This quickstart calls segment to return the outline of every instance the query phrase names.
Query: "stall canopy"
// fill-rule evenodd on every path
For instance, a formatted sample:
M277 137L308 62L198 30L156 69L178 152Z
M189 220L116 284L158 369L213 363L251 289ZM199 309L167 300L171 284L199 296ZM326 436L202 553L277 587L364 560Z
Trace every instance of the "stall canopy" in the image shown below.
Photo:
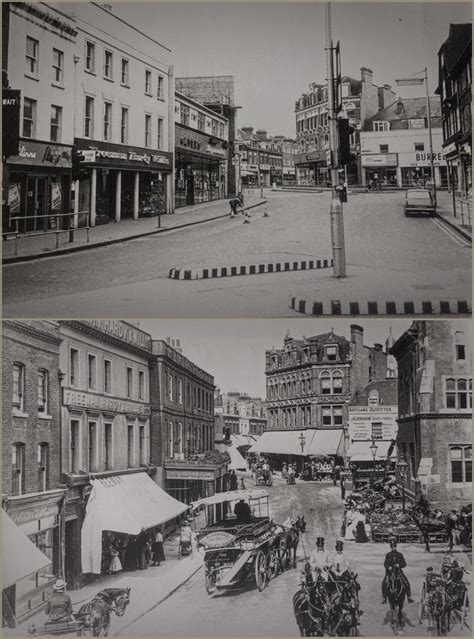
M178 516L190 507L176 500L162 489L145 473L141 472L136 474L118 475L92 480L92 489L86 509L86 514L82 528L82 542L81 555L83 572L101 574L102 532L106 530L136 535L145 529L157 526Z
M288 431L265 431L257 442L252 447L248 452L263 453L269 453L287 455L305 455L323 454L336 455L341 454L341 448L343 440L342 435L342 429L316 429L296 430ZM301 433L303 433L305 440L304 448L302 453L300 437Z
M371 441L354 441L349 450L348 455L350 458L351 462L373 461L373 457L370 448L372 442ZM377 450L375 460L378 461L383 460L387 458L387 454L392 443L391 441L386 441L376 440ZM396 459L397 454L396 452L396 448L394 445L391 455L391 459Z
M37 548L34 544L22 531L2 509L2 588L4 589L16 583L22 579L42 569L51 564L51 560Z

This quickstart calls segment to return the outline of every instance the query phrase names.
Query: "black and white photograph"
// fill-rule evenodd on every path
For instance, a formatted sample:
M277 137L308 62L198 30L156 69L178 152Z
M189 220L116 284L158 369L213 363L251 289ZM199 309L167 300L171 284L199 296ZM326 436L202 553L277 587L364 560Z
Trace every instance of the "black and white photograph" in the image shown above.
M471 55L471 4L459 2L261 2L170 3L24 2L3 4L3 309L5 317L278 317L356 315L372 316L471 315Z
M329 319L219 320L3 320L2 636L301 636L472 636L471 614L472 456L472 395L471 322L467 320L330 320Z

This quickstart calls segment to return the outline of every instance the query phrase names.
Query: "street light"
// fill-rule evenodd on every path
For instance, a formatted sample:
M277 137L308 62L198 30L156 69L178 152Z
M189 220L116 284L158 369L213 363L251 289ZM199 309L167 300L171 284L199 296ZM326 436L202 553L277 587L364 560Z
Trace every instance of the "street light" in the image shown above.
M301 445L302 457L302 472L304 469L304 448L306 443L306 439L303 433L301 433L299 437L300 447Z
M377 444L376 444L375 440L372 440L372 443L370 447L369 447L371 451L373 459L373 483L375 483L375 460L378 448Z
M398 463L398 467L402 485L402 511L405 512L405 481L408 464L403 456Z
M425 84L426 92L426 101L429 135L430 155L431 177L433 185L433 194L435 207L437 200L436 183L434 171L434 165L433 146L432 135L431 112L428 85L428 72L426 66L423 71L417 72L411 76L406 78L396 79L395 81L398 86L413 86ZM413 77L424 73L423 77L419 78Z

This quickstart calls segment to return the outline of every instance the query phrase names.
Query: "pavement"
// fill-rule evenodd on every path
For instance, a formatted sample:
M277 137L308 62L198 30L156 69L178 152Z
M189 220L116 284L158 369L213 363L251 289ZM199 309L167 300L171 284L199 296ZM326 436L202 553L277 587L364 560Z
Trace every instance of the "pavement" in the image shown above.
M2 260L4 264L25 261L42 257L58 256L95 247L104 246L169 231L175 229L180 229L215 220L229 216L229 206L227 198L215 201L179 208L172 214L156 217L135 219L124 219L117 223L113 220L107 224L86 228L74 229L74 240L70 242L69 231L54 233L30 235L19 235L17 240L12 236L2 243ZM247 210L265 203L266 198L244 192L244 203Z
M463 236L472 240L472 224L466 223L471 220L464 216L463 212L457 204L456 215L454 215L454 211L452 199L452 195L446 191L437 191L437 216L441 218L453 228L460 232Z
M176 534L165 541L164 546L166 561L156 567L150 566L146 570L121 573L114 575L102 575L91 583L78 590L69 592L74 610L78 609L82 603L88 601L103 588L120 588L131 587L130 602L122 619L112 613L109 634L116 636L126 632L127 628L168 598L179 588L185 584L202 566L204 560L194 546L192 556L178 558L178 536ZM43 624L46 618L42 611L14 629L2 628L2 635L9 636L27 636L27 630L33 623L38 626Z

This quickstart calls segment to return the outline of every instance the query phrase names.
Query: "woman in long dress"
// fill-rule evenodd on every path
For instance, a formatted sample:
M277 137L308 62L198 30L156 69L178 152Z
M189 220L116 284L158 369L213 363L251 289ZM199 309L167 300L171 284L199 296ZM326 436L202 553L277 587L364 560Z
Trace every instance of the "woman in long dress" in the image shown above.
M159 566L162 561L165 561L164 549L163 544L163 535L161 531L162 530L158 530L155 535L152 548L153 554L153 566Z
M109 570L113 575L121 571L122 571L122 565L119 556L119 552L115 546L116 545L111 545L110 548L111 561L110 565Z

